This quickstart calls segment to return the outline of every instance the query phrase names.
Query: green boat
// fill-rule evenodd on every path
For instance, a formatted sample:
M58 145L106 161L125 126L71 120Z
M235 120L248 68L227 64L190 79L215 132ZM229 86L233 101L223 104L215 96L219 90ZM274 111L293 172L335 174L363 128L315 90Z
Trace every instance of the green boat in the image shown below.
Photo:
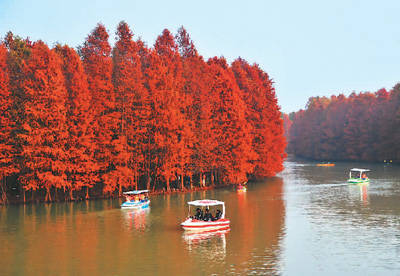
M368 169L362 169L354 168L352 169L351 169L349 174L349 178L347 181L348 183L355 184L369 183L370 180L369 179L367 175L367 172L371 171Z

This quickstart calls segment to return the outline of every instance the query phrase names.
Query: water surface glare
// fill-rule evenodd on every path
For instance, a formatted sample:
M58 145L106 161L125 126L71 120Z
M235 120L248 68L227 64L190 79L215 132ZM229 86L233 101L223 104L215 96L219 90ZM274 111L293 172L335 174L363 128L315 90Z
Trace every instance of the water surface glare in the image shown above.
M314 163L290 158L285 164L285 170L277 176L262 183L250 184L246 193L237 193L233 188L191 193L151 197L151 208L140 212L119 209L120 200L99 200L75 203L41 204L0 207L0 275L11 275L83 275L131 275L135 274L154 275L362 275L400 275L400 167L377 164L339 163L334 167L316 167ZM181 230L179 224L187 214L187 201L202 198L220 199L226 203L227 217L231 219L231 230L208 233L189 234ZM370 185L349 185L345 183L348 169L353 167L366 167L372 170Z

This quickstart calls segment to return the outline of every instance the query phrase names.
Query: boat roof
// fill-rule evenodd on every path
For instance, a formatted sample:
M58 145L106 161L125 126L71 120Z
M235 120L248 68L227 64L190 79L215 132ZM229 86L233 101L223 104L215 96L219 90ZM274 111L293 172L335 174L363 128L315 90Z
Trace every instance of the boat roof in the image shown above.
M350 170L352 171L363 172L367 172L371 170L367 169L364 169L354 168Z
M148 193L150 191L148 190L137 190L133 191L128 191L123 193L123 194L128 195L135 195L144 193Z
M216 200L204 199L200 200L197 200L188 202L189 205L202 206L208 206L223 205L224 203L224 202Z

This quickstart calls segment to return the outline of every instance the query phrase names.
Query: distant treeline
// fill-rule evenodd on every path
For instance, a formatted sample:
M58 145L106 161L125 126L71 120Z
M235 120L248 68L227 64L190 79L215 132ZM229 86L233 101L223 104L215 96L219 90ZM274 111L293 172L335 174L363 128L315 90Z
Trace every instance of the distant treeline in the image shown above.
M8 33L0 45L0 184L1 203L18 198L22 201L39 200L49 201L116 196L125 190L146 188L155 191L184 190L239 183L251 178L271 177L283 169L285 141L283 134L283 124L272 81L257 64L251 65L239 57L230 66L223 57L205 60L198 53L186 30L182 26L175 37L165 28L151 49L141 39L133 40L133 33L124 21L117 27L115 44L112 48L108 41L109 35L103 25L98 24L77 51L65 45L57 45L51 49L42 41L33 42Z
M289 141L288 150L298 156L320 160L347 160L377 162L400 162L400 84L397 84L390 92L382 89L374 93L352 93L348 98L343 95L327 97L313 97L309 99L306 109L284 116L285 126Z

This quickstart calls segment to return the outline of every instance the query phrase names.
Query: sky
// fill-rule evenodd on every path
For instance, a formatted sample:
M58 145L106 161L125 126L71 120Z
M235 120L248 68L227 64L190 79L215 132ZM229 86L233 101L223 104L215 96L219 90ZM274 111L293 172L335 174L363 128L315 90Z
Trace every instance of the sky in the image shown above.
M314 0L290 1L286 0L262 1L209 0L193 1L170 0L166 1L106 0L91 1L79 0L0 0L0 38L10 31L17 35L35 40L41 39L51 46L58 42L74 47L80 46L99 21L109 30L111 44L114 42L116 27L121 20L127 21L134 33L136 38L141 37L150 47L165 28L175 33L180 26L185 26L199 52L203 57L224 56L230 63L239 56L251 63L256 63L274 79L278 102L283 112L289 113L305 107L309 97L343 94L348 95L353 92L376 91L381 88L391 89L400 79L400 1L368 1L339 0L329 1Z

